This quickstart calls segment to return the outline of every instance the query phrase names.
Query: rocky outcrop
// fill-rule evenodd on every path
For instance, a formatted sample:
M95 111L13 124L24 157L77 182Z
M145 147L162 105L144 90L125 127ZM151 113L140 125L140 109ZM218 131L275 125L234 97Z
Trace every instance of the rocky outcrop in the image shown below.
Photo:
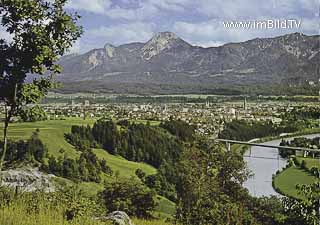
M48 175L43 173L37 168L19 168L17 169L11 169L4 171L0 172L0 186L5 186L15 188L19 187L18 188L23 191L27 191L29 192L37 190L42 190L46 192L53 192L55 189L52 179L55 175Z
M125 212L121 211L115 211L111 213L106 217L102 217L96 218L96 220L105 221L111 221L115 224L120 225L134 225L130 218Z

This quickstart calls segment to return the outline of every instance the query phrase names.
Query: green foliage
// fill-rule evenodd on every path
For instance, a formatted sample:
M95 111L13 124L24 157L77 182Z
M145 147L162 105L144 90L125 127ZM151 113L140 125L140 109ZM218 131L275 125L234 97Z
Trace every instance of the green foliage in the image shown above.
M32 135L27 141L19 140L21 141L15 141L9 142L8 146L8 150L6 154L5 159L8 165L13 164L11 163L22 161L43 163L45 158L47 157L47 152L48 152L47 148L42 142L39 138L39 130L36 130Z
M145 176L146 178L146 173L142 170L139 168L137 169L136 169L135 173L140 180L144 180Z
M110 212L118 210L125 211L128 215L135 216L142 218L150 218L153 210L155 209L156 205L154 198L155 198L155 193L150 190L143 185L139 182L132 179L128 181L121 181L109 182L105 184L105 188L99 195L108 211Z
M296 155L296 151L295 150L291 150L287 149L279 148L279 155L283 158L287 158L291 156L295 156ZM287 146L289 145L289 141L287 141L283 139L282 139L280 143L280 146Z
M111 154L117 154L117 143L120 135L116 125L112 120L98 120L94 125L92 129L92 135L98 143L100 143L104 149L108 150Z
M176 202L177 198L176 190L176 186L178 182L177 173L177 171L174 164L166 162L162 164L158 170L157 174L155 174L149 175L141 179L148 187L154 190L160 195L165 197L174 202Z
M116 124L111 120L99 120L93 125L92 129L89 127L85 127L73 126L70 134L65 135L68 141L79 148L83 146L86 147L91 146L100 145L111 154L118 154L131 161L145 162L157 168L161 166L163 162L176 162L182 150L182 145L174 138L162 131L159 127L155 127L142 124L132 124L128 125L127 129L121 132L117 128Z
M298 184L296 187L298 194L301 195L300 199L290 198L285 198L281 201L283 202L283 207L285 211L285 215L287 216L286 220L286 224L295 225L315 225L319 224L320 220L319 207L320 209L320 185L319 181L307 185L305 184Z
M232 224L254 222L255 220L250 217L241 202L242 198L245 194L241 186L248 175L246 168L241 155L236 152L226 152L219 146L212 146L206 143L198 143L197 145L185 151L181 161L178 165L178 170L179 182L177 186L178 199L177 218L182 224L198 225L196 224Z
M71 144L77 148L75 149L82 151L87 149L91 147L94 148L98 147L98 145L93 136L91 131L91 127L89 125L85 126L78 126L74 125L72 126L71 127L71 134L67 133L65 135L66 140Z
M285 133L297 131L297 128L295 127L290 126L286 124L285 125L277 126L270 122L263 122L255 121L249 122L242 120L234 120L230 122L225 124L223 131L219 133L219 138L228 139L239 140L244 141L248 141L255 138L258 138L270 136L277 136L282 133Z
M318 119L320 116L320 111L319 107L310 107L306 108L302 107L301 108L295 107L294 109L289 112L286 113L281 117L285 120L291 121L295 121L309 119Z
M319 149L320 147L320 139L319 137L311 138L313 139L302 137L297 137L290 141L288 141L282 140L280 144L282 146L300 147L305 148L315 149ZM295 155L296 152L293 150L289 151L285 151L280 148L279 148L281 156L286 158L287 157L290 155ZM306 153L310 156L316 157L320 155L319 153L313 153L309 152L311 153Z
M195 127L190 125L187 123L181 120L169 120L171 121L166 121L160 124L160 128L161 127L167 130L173 135L177 136L180 140L185 141L191 141L194 137L195 131Z
M45 111L39 106L34 106L34 107L23 109L21 110L20 117L23 122L32 122L45 120L47 119L47 115Z
M319 212L320 206L320 180L317 181L312 184L308 185L302 184L298 184L296 188L297 188L299 194L303 196L304 196L299 205L301 206L301 216L310 224L319 224L320 222L320 210Z
M69 158L63 158L61 157L57 159L51 156L48 161L48 166L43 165L42 169L49 173L76 181L85 181L89 182L90 181L99 183L101 180L102 173L105 173L111 176L113 172L111 168L107 164L106 160L102 159L100 161L90 148L82 152L79 159L74 160Z
M273 183L274 181L274 186L276 190L284 195L294 199L299 199L303 198L303 195L299 195L298 190L297 192L296 185L298 184L302 184L309 185L315 182L318 179L314 175L309 172L305 170L302 170L300 167L296 166L292 166L284 170L276 176L274 178Z
M61 72L61 68L55 63L80 36L83 30L75 24L80 16L70 14L63 10L67 0L56 0L51 2L43 0L2 0L0 5L1 25L13 38L10 40L0 38L0 102L5 104L4 135L2 153L0 160L0 169L1 171L7 148L7 134L9 123L12 117L20 115L25 105L38 103L47 93L49 89L53 87L52 75ZM24 83L28 74L37 74L42 75L46 73L51 74L49 78L34 79L31 83Z

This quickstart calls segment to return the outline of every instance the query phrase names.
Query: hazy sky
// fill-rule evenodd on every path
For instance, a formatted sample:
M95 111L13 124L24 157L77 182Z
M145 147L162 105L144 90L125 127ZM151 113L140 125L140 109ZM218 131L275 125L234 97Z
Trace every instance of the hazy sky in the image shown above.
M220 45L227 42L237 42L259 37L269 37L298 31L307 34L319 34L319 11L320 5L319 0L70 0L66 8L71 11L77 11L82 17L80 22L84 27L85 32L83 36L75 45L73 51L77 51L84 52L90 49L103 47L105 43L110 43L116 45L131 42L144 42L151 38L155 33L162 31L171 31L192 44L206 47ZM246 20L266 20L269 19L294 19L301 20L301 27L297 29L258 29L254 30L236 29L227 29L223 27L223 21Z

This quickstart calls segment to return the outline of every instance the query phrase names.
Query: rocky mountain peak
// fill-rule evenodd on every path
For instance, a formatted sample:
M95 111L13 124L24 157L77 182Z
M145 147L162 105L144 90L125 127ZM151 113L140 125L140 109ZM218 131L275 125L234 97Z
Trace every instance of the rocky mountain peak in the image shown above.
M167 41L175 39L178 39L178 37L175 33L167 31L165 32L160 32L153 36L154 37L150 40L159 41L157 42L162 41Z
M170 32L160 32L155 35L146 43L142 49L142 57L146 60L148 60L157 55L161 52L166 49L169 49L175 46L180 42L185 42L181 39L174 33Z
M236 43L230 43L219 47L203 48L191 45L170 32L163 32L157 34L146 43L128 43L116 47L107 43L103 48L92 50L82 55L64 58L60 62L64 70L58 81L71 84L67 89L79 91L77 84L81 86L81 90L95 91L98 87L101 91L111 90L117 92L131 91L135 92L146 90L164 93L168 90L194 91L202 89L242 85L279 84L301 84L306 81L317 81L319 76L316 72L320 57L319 44L319 35L310 36L299 33L290 34L269 38L262 38ZM171 87L161 89L163 84Z

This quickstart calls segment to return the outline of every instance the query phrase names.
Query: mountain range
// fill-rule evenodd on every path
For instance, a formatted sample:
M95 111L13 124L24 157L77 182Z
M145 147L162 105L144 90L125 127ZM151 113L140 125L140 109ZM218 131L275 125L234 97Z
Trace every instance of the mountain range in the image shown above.
M297 86L305 83L312 84L317 83L319 78L320 46L320 35L309 36L299 33L294 33L272 38L259 38L239 43L229 43L222 46L205 48L192 45L170 32L162 32L155 35L145 43L131 43L118 46L107 44L102 48L92 50L83 54L63 56L58 63L63 67L63 73L56 78L64 83L62 91L71 92L140 93L159 93L163 94L176 93L211 93L223 89L235 89L245 87L270 86L274 85Z

